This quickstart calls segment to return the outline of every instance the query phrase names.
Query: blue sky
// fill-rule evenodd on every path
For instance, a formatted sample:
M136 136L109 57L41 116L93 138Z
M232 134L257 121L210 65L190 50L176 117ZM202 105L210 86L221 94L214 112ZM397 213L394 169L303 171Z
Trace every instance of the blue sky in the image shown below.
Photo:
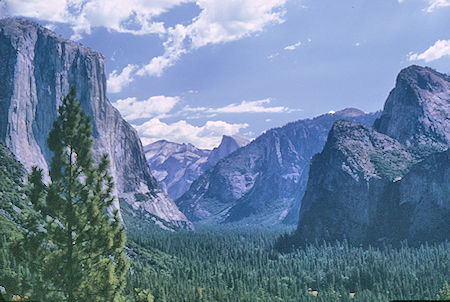
M161 139L179 142L190 142L199 147L210 148L218 144L223 134L239 134L251 139L270 128L284 125L288 122L350 107L355 107L367 112L381 109L399 71L410 64L426 65L445 73L450 73L450 0L346 0L342 1L328 0L150 0L38 0L32 1L0 0L0 16L20 16L30 18L64 36L75 40L100 52L105 56L109 98L122 114L138 131L144 144Z

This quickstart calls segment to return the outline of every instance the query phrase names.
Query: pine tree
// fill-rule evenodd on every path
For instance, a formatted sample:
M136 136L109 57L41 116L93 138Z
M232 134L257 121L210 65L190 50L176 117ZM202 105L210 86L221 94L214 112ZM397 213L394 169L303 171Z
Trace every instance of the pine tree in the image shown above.
M94 165L91 150L92 144L90 118L84 114L77 99L73 86L70 93L63 98L58 117L49 134L48 145L53 154L49 174L51 181L48 185L44 184L41 170L34 167L28 179L28 196L34 211L26 216L25 227L27 231L21 241L16 245L16 254L29 265L33 277L23 286L37 298L45 301L59 297L69 302L80 301L118 301L125 284L125 274L129 267L124 253L125 235L124 230L120 223L117 210L107 215L114 201L113 190L113 178L107 174L109 163L106 154L102 157L98 165Z

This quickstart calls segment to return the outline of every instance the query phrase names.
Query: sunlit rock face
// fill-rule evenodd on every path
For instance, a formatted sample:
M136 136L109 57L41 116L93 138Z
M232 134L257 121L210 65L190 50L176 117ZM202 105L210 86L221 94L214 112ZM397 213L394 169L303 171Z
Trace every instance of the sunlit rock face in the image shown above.
M364 123L371 125L379 114L366 114L358 109L350 108L331 114L327 114L311 119L297 121L286 125L282 127L269 130L244 147L238 149L218 162L215 166L210 168L194 182L186 193L175 201L186 216L193 221L199 221L203 223L242 223L260 225L271 225L280 223L297 224L300 202L307 183L310 159L316 153L321 151L325 143L329 131L334 121L342 119Z
M157 182L152 176L145 159L143 149L137 133L121 116L106 98L106 79L104 69L104 59L101 54L71 41L66 40L47 29L29 21L14 19L1 19L0 24L0 138L28 170L36 164L47 172L52 155L48 148L46 141L62 99L69 91L72 85L76 87L77 98L81 103L83 109L92 119L94 144L92 152L97 161L103 153L108 154L111 165L110 172L114 179L117 196L124 199L136 211L148 212L148 217L155 215L165 221L173 228L184 227L190 228L191 224L168 196L161 191ZM113 207L120 209L118 199Z
M401 71L398 77L396 86L390 94L380 118L374 124L374 128L358 124L341 121L335 122L322 152L313 158L306 191L302 201L298 229L296 234L298 242L329 241L346 239L355 243L398 243L404 239L412 243L427 241L439 241L449 239L450 219L450 160L449 156L450 88L450 78L431 69L417 66L411 66Z

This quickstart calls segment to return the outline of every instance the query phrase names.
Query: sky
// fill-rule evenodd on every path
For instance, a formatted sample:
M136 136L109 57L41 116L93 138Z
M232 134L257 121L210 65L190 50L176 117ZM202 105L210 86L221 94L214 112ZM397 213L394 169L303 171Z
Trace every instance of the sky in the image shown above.
M136 128L144 145L162 139L182 143L191 143L200 148L212 148L220 143L222 135L238 135L253 139L268 129L300 119L310 118L327 112L353 107L369 112L381 110L400 70L412 64L429 66L443 73L450 73L450 0L315 0L70 0L0 0L0 17L18 16L33 20L66 38L71 39L102 53L105 58L107 81L107 96L124 118Z

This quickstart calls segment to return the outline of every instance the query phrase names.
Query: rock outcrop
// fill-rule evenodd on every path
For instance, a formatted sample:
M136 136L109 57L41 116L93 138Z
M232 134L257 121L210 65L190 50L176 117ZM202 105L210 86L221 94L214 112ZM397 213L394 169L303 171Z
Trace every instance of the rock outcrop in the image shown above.
M300 203L307 181L310 158L322 149L333 122L339 119L347 119L364 123L371 124L379 114L368 114L356 109L346 109L332 114L326 114L313 119L302 120L288 124L283 127L269 130L244 147L240 148L228 156L219 161L215 166L209 169L195 181L187 192L176 201L177 205L189 219L206 223L220 223L237 222L268 225L285 222L294 224L297 222Z
M214 148L209 155L207 161L208 167L216 165L221 159L227 156L238 149L247 145L250 141L245 138L235 135L232 136L224 135L221 142L219 146Z
M158 183L152 176L145 159L143 149L137 133L121 116L106 98L106 80L104 70L104 58L98 53L73 42L64 39L47 29L29 21L14 19L1 19L0 24L0 140L4 142L22 164L28 169L35 165L47 171L52 155L47 146L47 136L57 115L57 110L63 96L68 93L71 85L75 86L82 108L92 119L94 143L93 150L94 159L98 159L104 153L108 154L111 164L110 171L115 181L117 196L129 203L136 211L141 210L157 216L173 227L191 227L190 223L173 202L159 187ZM119 208L118 199L114 207ZM137 199L137 193L141 198Z
M248 140L238 136L228 136L224 135L219 146L211 150L201 149L197 148L191 144L180 144L161 140L148 145L144 147L145 155L155 178L160 182L161 186L169 195L172 199L177 199L187 191L194 180L195 180L208 168L215 165L219 160L233 152L239 148L248 144Z
M397 77L396 86L391 92L386 102L381 116L374 124L374 128L378 131L394 138L406 146L419 145L427 145L435 149L446 150L450 144L450 76L438 72L430 68L417 66L413 65L401 71Z
M295 236L299 242L308 242L325 240L330 241L346 239L354 243L376 243L385 242L398 244L402 239L414 243L449 239L450 219L450 164L449 155L450 87L450 78L431 69L415 66L411 66L401 71L398 77L396 86L390 94L380 118L374 124L374 128L362 125L340 121L335 122L322 152L313 157L306 192L302 200L298 228Z

